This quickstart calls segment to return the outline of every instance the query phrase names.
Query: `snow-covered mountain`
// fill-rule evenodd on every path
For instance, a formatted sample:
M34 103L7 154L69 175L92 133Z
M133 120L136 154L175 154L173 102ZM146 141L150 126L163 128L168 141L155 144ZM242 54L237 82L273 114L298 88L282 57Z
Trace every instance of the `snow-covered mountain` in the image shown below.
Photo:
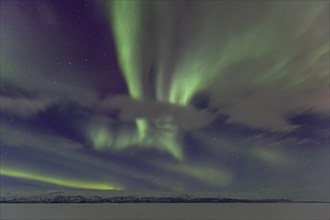
M47 191L43 192L29 191L25 192L17 191L12 192L1 192L0 203L268 203L291 202L291 200L283 199L242 199L226 198L216 195L198 195L166 193L157 193L153 192L145 193L136 193L121 191Z

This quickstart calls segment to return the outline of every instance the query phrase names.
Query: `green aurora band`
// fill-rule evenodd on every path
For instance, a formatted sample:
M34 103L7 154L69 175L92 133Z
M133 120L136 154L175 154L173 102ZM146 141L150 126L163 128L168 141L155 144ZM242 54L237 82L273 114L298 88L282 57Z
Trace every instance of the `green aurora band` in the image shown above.
M124 75L125 79L127 83L130 96L134 99L143 99L143 90L142 73L143 71L139 65L141 63L139 59L140 55L138 51L134 50L139 44L139 31L143 28L139 26L142 23L139 21L141 18L141 10L139 1L125 2L127 1L115 1L112 9L113 17L114 36L117 45L120 45L118 49L118 54L120 66ZM140 119L135 121L138 129L138 139L141 141L146 135L147 123L145 120Z
M320 23L317 19L328 6L328 2L308 3L298 3L312 5L294 9L296 4L284 6L275 2L260 3L261 16L249 17L257 8L249 9L249 2L237 8L236 2L191 2L177 3L166 1L106 1L109 17L109 21L114 38L119 65L127 86L130 97L134 100L143 100L154 99L158 102L181 107L190 106L193 100L200 92L210 92L214 100L227 96L225 83L231 86L230 78L240 83L240 75L228 76L234 72L236 65L246 62L252 63L253 69L242 73L249 82L250 87L244 88L247 92L252 89L261 90L270 86L279 86L286 91L297 88L310 86L311 90L315 89L307 83L317 74L319 80L317 85L319 89L329 88L328 67L329 41L321 40L325 35L319 31L313 32L313 28L329 29L315 25ZM98 123L88 129L88 135L97 151L108 150L122 150L130 146L137 146L145 147L152 146L169 153L180 162L175 165L165 167L168 171L193 177L209 184L224 187L230 185L233 177L229 171L216 168L181 163L184 158L181 141L183 132L180 127L173 123L171 115L164 115L170 119L160 128L145 118L135 118L136 131L125 129L113 130L106 126ZM7 166L0 166L0 175L43 182L60 186L87 189L109 190L126 188L103 180L91 181L21 168L15 168L15 165ZM9 45L17 43L2 37L3 43L1 60L1 82L8 82L18 88L51 89L49 85L36 80L42 74L22 79L22 74L27 70L17 64L14 58L16 53L8 49ZM244 156L262 161L267 165L278 166L292 163L284 151L276 149L264 149L261 145L249 151L234 145L221 145L216 141L212 142L209 136L197 137L215 151ZM26 139L35 145L29 147L39 150L44 148L50 153L72 163L83 164L98 169L108 166L123 173L130 173L127 170L102 162L97 158L86 160L77 153L59 149L47 139L47 143ZM30 51L44 50L44 45L26 44ZM228 13L221 9L223 4L227 4ZM235 84L239 89L246 86L243 81L242 86ZM312 49L303 45L313 45ZM23 145L19 142L12 145ZM6 133L1 130L2 136Z
M60 186L75 188L86 189L109 190L120 190L124 188L111 184L107 183L103 183L91 181L83 180L79 180L75 178L65 178L63 177L38 173L33 171L24 170L20 168L19 169L9 168L1 166L0 171L0 175L18 178L31 180L38 181L46 183L48 183Z
M113 1L109 6L111 21L121 68L127 83L130 95L135 99L149 98L142 89L148 87L147 77L150 63L156 63L156 100L179 105L188 105L195 95L212 85L213 81L221 76L231 66L245 59L260 59L264 57L273 58L274 62L261 74L251 80L256 85L273 81L287 72L281 70L293 59L297 52L285 48L287 44L296 45L295 41L303 35L324 8L321 4L317 7L312 7L310 13L304 15L300 14L290 23L294 23L301 19L294 33L286 39L279 35L287 25L276 22L276 5L269 11L270 15L268 19L261 20L244 27L244 21L240 29L228 26L225 30L220 28L224 21L215 22L217 18L220 5L206 3L202 5L195 4L192 13L196 14L196 18L189 16L183 16L181 23L189 23L194 25L180 26L180 22L174 29L177 22L175 15L180 12L181 6L174 5L167 2L157 1L153 3L140 1ZM328 44L315 48L311 55L310 63L329 52ZM176 35L180 35L182 39L176 48L171 47ZM149 30L151 26L152 19L159 21L153 32ZM288 85L293 84L298 80L295 76L291 76ZM153 46L142 48L144 41ZM165 75L171 78L170 82L166 82ZM306 81L309 76L298 81ZM170 71L168 66L174 66ZM148 20L150 16L155 16ZM150 32L155 34L147 34Z
M112 1L107 4L111 26L114 37L121 70L126 81L131 98L136 100L155 99L160 102L181 106L189 105L194 97L198 94L221 83L221 77L225 76L229 69L240 62L261 60L260 66L254 70L261 73L252 75L250 80L251 88L263 88L277 82L287 89L306 82L310 79L311 75L305 74L303 69L291 73L290 68L298 68L289 65L302 50L291 50L288 45L299 48L299 38L309 33L306 32L324 9L325 4L318 4L308 9L304 8L293 18L286 23L278 22L278 4L269 2L266 4L275 4L264 9L263 19L253 18L247 23L241 18L250 14L249 10L243 11L237 10L233 2L229 8L236 10L230 15L226 14L222 16L219 11L222 6L222 2L209 2L201 4L194 2L187 4L174 4L164 1L147 2L141 1ZM131 145L157 145L162 144L162 149L170 153L179 160L183 159L181 144L177 135L162 135L165 137L156 139L150 136L151 122L143 118L136 118L137 137L131 139ZM329 45L325 44L311 52L305 64L312 68L323 57L329 52ZM297 29L288 35L287 28L294 24ZM150 88L150 83L154 85L154 91L145 91ZM263 65L264 58L273 62ZM184 13L187 6L191 12ZM217 93L216 96L225 96L226 94ZM150 82L148 79L153 76L154 81ZM174 133L180 129L174 128ZM242 20L237 24L237 19ZM327 87L326 83L321 87Z

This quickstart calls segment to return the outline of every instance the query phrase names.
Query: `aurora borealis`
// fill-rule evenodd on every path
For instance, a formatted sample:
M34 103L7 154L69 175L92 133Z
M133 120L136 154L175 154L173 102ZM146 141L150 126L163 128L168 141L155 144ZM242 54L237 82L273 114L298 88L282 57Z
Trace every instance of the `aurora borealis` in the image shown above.
M69 188L85 189L172 192L213 192L260 198L296 198L304 200L329 200L329 2L325 1L87 1L1 1L1 92L0 101L1 187L23 189Z

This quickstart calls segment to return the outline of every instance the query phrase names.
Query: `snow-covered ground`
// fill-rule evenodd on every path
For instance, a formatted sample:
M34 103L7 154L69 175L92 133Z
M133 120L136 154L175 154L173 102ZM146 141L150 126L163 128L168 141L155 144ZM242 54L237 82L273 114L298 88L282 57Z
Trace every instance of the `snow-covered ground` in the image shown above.
M329 220L329 203L314 203L310 204L306 203L293 203L251 204L216 203L208 204L205 203L201 204L196 203L186 204L173 204L169 203L163 204L136 204L131 203L127 204L110 203L92 204L80 204L0 204L1 211L0 218L8 220L56 220L84 220L88 219L98 220L102 219L131 220L135 219L140 220L168 220L172 219L179 220L201 220L242 219L269 220L267 219L286 220Z

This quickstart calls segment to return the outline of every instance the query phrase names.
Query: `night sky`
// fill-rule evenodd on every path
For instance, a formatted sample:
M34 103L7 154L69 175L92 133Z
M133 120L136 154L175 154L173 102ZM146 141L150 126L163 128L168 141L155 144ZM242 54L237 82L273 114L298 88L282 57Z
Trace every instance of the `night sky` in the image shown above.
M12 1L1 1L1 140L1 189L85 189L170 192L211 192L263 198L297 198L329 201L329 1L121 1Z

